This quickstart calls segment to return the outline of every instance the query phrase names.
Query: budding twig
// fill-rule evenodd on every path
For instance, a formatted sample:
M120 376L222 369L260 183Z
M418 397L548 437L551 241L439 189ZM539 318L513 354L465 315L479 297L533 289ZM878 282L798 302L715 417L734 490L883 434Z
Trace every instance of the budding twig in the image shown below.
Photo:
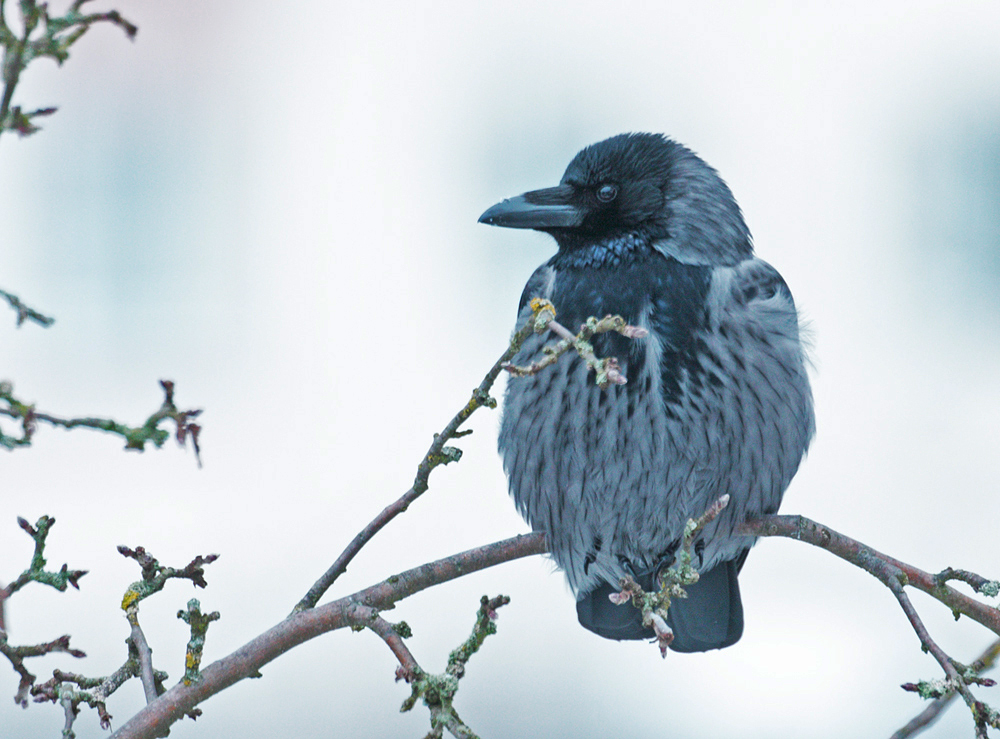
M603 390L612 385L623 385L628 382L616 357L598 359L590 340L595 335L613 331L632 339L642 338L648 335L647 329L627 324L621 316L608 315L599 320L593 317L588 318L581 326L579 333L575 334L555 320L555 307L547 299L533 298L530 303L534 313L534 333L543 333L547 328L561 338L560 342L543 348L544 357L524 367L507 362L502 367L511 374L520 377L533 375L553 364L564 354L572 348L583 359L589 369L595 371L595 383Z
M666 651L675 638L667 623L669 609L673 598L687 598L685 587L696 583L700 578L699 571L693 566L695 537L726 508L730 499L729 495L723 495L717 500L697 519L688 519L674 563L669 567L656 574L658 592L646 593L633 577L622 577L619 582L622 591L608 595L611 602L619 606L629 601L642 612L642 624L653 630L662 658L666 657Z

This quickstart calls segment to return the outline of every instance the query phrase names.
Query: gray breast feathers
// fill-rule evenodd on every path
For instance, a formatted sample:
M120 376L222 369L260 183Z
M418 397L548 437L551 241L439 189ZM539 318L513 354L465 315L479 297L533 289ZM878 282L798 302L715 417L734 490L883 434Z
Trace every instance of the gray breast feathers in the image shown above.
M587 591L602 581L613 583L630 569L652 567L672 549L687 519L699 516L719 495L730 494L730 507L703 533L702 571L736 555L753 541L731 535L735 526L749 516L775 511L814 433L812 403L795 307L785 283L771 266L755 257L729 267L692 267L661 257L618 285L594 284L594 279L545 266L536 271L525 290L519 324L531 313L524 301L535 296L550 298L560 312L557 318L573 331L586 316L620 312L628 321L649 329L649 335L630 344L620 337L594 343L599 355L615 354L622 363L629 384L600 391L578 356L567 356L535 376L508 379L499 442L513 497L533 529L547 532L553 557L565 571L573 591ZM538 357L549 336L531 336L514 361L524 365Z

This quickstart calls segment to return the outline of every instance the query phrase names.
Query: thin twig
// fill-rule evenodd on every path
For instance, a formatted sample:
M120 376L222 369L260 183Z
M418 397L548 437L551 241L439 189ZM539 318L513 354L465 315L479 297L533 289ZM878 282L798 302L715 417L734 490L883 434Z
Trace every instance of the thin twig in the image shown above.
M17 319L16 324L19 328L25 321L29 320L42 326L47 327L53 324L55 319L45 315L24 304L17 296L4 290L0 290L0 298L5 299L8 303L17 313Z
M943 695L931 701L925 709L893 734L890 739L908 739L932 725L954 700L957 694L954 690L950 690ZM994 666L1000 653L1000 638L991 644L970 666L973 671L980 673Z
M832 529L802 516L788 515L771 515L744 522L739 528L739 533L752 536L781 536L802 541L827 550L839 557L877 576L872 563L880 562L888 564L900 570L906 577L908 584L930 595L944 604L954 613L966 615L1000 636L1000 610L961 593L950 587L937 582L932 574L882 553L856 540L839 533Z
M738 528L740 533L758 536L784 536L806 542L825 549L867 571L886 585L895 596L919 638L924 649L932 654L945 673L947 688L958 692L969 706L975 725L977 739L986 739L988 727L1000 728L1000 715L987 705L974 697L968 687L967 682L975 679L959 673L954 662L932 639L904 590L905 584L917 587L948 606L956 616L963 613L1000 635L1000 611L960 593L944 584L943 579L895 559L831 529L801 516L767 516L746 522Z
M427 490L430 473L438 466L460 459L462 451L444 444L460 435L459 428L475 411L484 406L494 408L497 402L488 394L506 363L517 353L526 338L531 335L532 325L530 321L512 336L509 346L488 372L478 387L473 390L470 400L449 422L440 433L434 435L433 442L419 465L412 487L398 499L384 509L357 534L331 566L314 584L293 610L293 614L312 608L332 585L346 570L348 565L363 547L384 527Z
M884 578L880 578L897 599L919 639L924 650L933 656L947 676L947 681L962 697L972 712L975 720L977 739L988 739L986 723L982 705L972 694L963 678L956 669L951 659L932 638L926 628L904 590L905 576L896 568L887 565Z
M401 679L409 683L422 671L416 660L403 640L404 635L409 633L409 628L402 621L402 629L400 624L393 624L381 617L376 609L356 603L352 610L352 617L356 619L358 624L368 627L384 641L396 657L400 664L396 674L397 680Z
M472 414L481 407L496 408L496 400L488 394L502 370L515 374L532 374L533 371L519 372L517 367L509 363L530 335L550 330L574 340L576 349L597 373L596 383L603 388L612 383L624 384L625 380L614 358L597 359L588 341L595 333L615 331L629 338L640 338L648 334L644 329L628 325L620 316L607 316L599 321L591 317L581 328L580 334L574 335L555 321L555 309L551 302L536 298L531 300L532 316L513 334L508 347L472 393L471 399L451 420L439 434L435 434L433 442L420 464L412 487L397 500L388 506L358 533L337 559L294 608L292 614L314 607L321 597L346 570L349 563L373 536L427 490L430 473L437 467L460 459L462 451L445 444L467 432L458 430ZM551 361L559 357L557 353Z
M139 674L147 704L151 703L158 697L152 661L152 651L138 622L137 613L133 609L127 614L131 629L130 637L138 655L139 669Z
M164 393L164 399L159 409L149 416L141 426L132 427L110 419L88 417L76 418L64 418L50 414L36 411L34 404L28 404L15 397L13 384L9 381L0 381L0 402L6 403L6 407L0 406L0 414L21 422L22 432L20 437L8 436L0 432L0 447L11 449L30 445L39 422L67 429L82 427L96 429L121 436L125 441L125 450L144 451L147 441L159 449L170 436L170 432L159 427L160 423L169 420L175 423L175 439L182 447L190 438L199 468L201 464L199 438L201 427L193 421L202 413L201 409L180 410L174 402L174 382L160 379L160 386Z
M230 654L203 669L200 681L191 685L178 684L140 711L112 735L113 739L151 739L164 734L167 728L204 700L243 679L259 675L260 668L296 646L331 630L348 627L354 623L351 614L354 606L359 603L382 612L391 609L395 603L419 591L488 567L546 551L544 534L535 533L517 537L474 549L409 570L366 589L324 605L294 614Z
M541 334L540 328L548 329L561 338L559 342L543 349L543 357L526 366L519 366L509 362L503 366L510 373L519 377L534 375L556 362L564 354L573 349L582 358L589 369L595 371L595 383L603 390L612 385L625 385L627 380L616 357L598 358L590 341L594 335L615 332L632 339L642 338L648 335L647 329L630 325L620 316L608 315L599 320L593 317L588 318L581 326L579 333L575 334L555 320L555 308L547 301L536 299L531 305L535 310L534 331Z

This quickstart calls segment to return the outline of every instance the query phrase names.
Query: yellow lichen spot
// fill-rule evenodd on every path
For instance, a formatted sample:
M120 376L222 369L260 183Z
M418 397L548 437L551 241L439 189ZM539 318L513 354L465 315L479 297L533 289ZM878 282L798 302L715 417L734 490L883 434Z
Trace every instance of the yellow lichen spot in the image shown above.
M135 603L140 597L138 592L134 588L129 588L123 597L121 607L123 611L127 611L131 605Z
M547 309L551 311L554 317L556 314L555 306L548 300L543 298L535 297L528 301L533 313L537 314L543 310Z
M198 659L194 654L190 652L186 654L185 665L186 669L196 669L198 665Z

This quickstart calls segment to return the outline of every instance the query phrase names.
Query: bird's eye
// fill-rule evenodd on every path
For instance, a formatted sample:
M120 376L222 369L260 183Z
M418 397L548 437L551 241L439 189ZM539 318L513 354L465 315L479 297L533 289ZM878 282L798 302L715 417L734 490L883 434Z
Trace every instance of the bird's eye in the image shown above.
M596 195L599 201L606 203L614 200L618 193L618 187L613 184L604 184L597 189Z

